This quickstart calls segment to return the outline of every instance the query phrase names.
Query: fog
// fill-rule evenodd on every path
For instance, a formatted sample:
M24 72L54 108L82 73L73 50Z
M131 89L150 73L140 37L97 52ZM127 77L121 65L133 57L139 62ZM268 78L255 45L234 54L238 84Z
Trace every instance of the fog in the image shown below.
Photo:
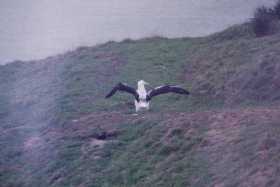
M256 7L264 4L268 5L272 4L274 0L174 0L142 0L140 1L132 0L27 0L2 0L0 4L0 65L13 60L28 60L42 58L71 50L79 46L90 46L110 40L120 41L125 38L131 38L135 39L143 37L158 35L173 38L173 37L194 36L204 36L222 30L231 25L241 23L252 17L253 12Z

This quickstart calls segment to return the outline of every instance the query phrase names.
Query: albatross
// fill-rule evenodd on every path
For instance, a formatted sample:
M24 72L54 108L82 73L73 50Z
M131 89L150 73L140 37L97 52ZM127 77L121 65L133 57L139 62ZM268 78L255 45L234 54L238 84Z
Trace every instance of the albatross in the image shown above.
M145 85L149 84L143 80L139 80L137 84L137 89L131 87L126 84L119 82L105 97L105 98L109 98L114 95L117 91L126 92L133 95L135 99L134 104L135 102L135 109L137 113L140 109L144 109L149 110L149 104L152 98L159 95L169 93L175 93L180 94L187 95L191 94L186 90L178 86L169 85L165 85L154 88L148 91L146 90Z

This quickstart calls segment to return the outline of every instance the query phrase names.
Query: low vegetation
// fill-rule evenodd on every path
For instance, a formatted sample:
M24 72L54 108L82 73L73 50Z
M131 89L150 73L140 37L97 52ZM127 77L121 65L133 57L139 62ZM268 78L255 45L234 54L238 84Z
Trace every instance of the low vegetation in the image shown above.
M278 1L275 5L275 6L271 8L263 6L259 7L255 10L254 17L252 20L252 25L254 32L257 37L261 37L279 32L280 12L280 1Z
M275 15L279 18L277 19L280 19L280 1L277 1L276 5L274 7L274 11Z

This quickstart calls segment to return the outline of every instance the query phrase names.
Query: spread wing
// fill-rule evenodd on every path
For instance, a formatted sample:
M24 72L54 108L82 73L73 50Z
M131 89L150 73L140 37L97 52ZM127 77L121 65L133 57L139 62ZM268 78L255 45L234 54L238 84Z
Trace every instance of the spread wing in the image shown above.
M106 98L110 98L112 96L118 91L126 92L132 94L139 103L139 96L135 89L127 85L122 83L118 83L105 97Z
M175 93L179 94L188 95L190 94L189 91L186 90L178 86L175 86L165 85L163 86L157 87L153 89L148 92L147 98L146 100L148 101L152 99L152 97L162 94L169 93Z

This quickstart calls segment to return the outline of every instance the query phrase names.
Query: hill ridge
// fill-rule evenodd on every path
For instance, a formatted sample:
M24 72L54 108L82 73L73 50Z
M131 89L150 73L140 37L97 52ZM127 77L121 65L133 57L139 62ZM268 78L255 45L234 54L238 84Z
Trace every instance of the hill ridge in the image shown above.
M1 186L94 186L249 186L279 186L279 157L279 103L280 95L279 79L280 41L278 35L255 39L246 24L233 27L223 32L203 38L184 38L170 39L157 37L134 41L110 42L94 47L83 47L71 52L42 60L30 62L16 62L0 67L0 94L0 176ZM133 86L141 78L155 86L166 83L180 84L192 92L188 98L171 94L153 99L150 112L134 115L133 98L123 94L115 95L111 100L105 100L104 96L116 82L123 81Z

